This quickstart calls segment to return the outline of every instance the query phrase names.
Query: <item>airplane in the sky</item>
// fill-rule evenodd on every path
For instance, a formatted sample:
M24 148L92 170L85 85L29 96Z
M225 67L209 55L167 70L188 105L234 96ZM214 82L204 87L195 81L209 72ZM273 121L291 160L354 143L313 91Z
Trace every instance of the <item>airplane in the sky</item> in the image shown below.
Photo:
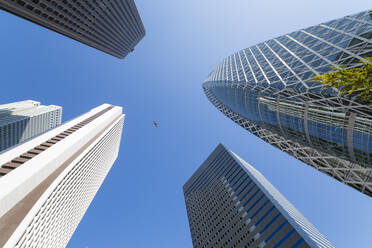
M154 126L158 128L158 123L155 121L153 121L153 124L156 125Z

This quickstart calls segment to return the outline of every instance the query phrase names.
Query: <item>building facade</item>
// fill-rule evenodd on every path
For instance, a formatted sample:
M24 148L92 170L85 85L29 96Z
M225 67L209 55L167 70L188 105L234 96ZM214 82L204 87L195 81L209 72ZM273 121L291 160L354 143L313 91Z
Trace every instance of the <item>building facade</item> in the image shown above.
M61 124L62 114L62 107L53 105L46 106L42 105L38 102L30 100L18 102L8 104L0 105L0 152L5 150L19 143L29 139L49 130Z
M65 247L117 157L120 143L124 118L121 107L104 104L80 116L31 140L20 145L0 155L0 247L14 247L18 248L27 247Z
M105 0L100 1L68 0L61 1L39 0L24 0L20 1L8 0L0 0L0 8L30 21L54 31L92 47L119 58L123 58L129 53L134 50L134 48L145 35L145 30L135 4L133 0L113 0L109 1Z
M272 39L240 51L223 60L210 74L203 84L203 88L210 101L222 112L238 124L260 138L304 162L344 183L349 185L366 194L372 195L372 108L369 102L363 101L354 96L350 97L338 96L338 90L333 88L327 89L320 83L313 81L313 76L323 74L335 67L343 66L349 68L360 66L365 57L372 57L372 11L365 11L360 13L327 22Z
M234 247L245 248L251 247L260 248L280 247L293 248L318 247L333 247L331 243L290 203L257 170L220 144L186 183L183 187L193 245L196 248L205 248L209 247L220 248L226 247L230 248Z

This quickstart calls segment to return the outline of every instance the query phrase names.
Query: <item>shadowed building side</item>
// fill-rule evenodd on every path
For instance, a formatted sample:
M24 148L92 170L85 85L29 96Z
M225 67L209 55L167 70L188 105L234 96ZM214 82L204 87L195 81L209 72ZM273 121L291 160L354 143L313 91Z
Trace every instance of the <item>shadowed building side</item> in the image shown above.
M329 241L290 203L286 199L277 189L266 180L264 176L236 155L221 145L219 145L186 183L183 188L193 245L196 248L212 247L216 248L229 247L243 247L268 248L277 247L300 248L316 247L329 248L333 247Z
M0 105L0 152L1 152L15 145L25 141L51 129L56 127L61 124L62 116L62 107L53 105L45 106L35 101L28 100L24 101Z
M79 0L75 1L71 0L58 1L40 0L24 0L20 1L8 0L0 0L0 8L37 24L97 49L109 54L118 58L122 58L126 57L128 53L132 52L141 39L145 36L145 30L136 6L134 0L88 1Z

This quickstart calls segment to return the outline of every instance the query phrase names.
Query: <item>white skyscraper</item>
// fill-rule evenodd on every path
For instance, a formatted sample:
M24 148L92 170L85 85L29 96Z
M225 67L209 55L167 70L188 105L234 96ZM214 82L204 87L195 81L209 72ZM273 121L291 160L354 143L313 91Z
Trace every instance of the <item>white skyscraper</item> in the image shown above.
M29 141L19 145L7 151L0 155L0 247L65 247L117 157L120 143L124 118L121 107L104 104L80 116Z
M53 105L46 106L42 105L38 102L29 100L0 105L0 152L14 145L36 136L61 124L62 114L62 107Z

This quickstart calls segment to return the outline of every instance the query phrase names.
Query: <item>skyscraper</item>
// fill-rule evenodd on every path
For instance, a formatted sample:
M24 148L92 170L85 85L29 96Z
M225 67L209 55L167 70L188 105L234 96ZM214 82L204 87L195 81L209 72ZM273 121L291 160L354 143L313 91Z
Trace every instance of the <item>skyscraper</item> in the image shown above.
M19 1L9 0L0 0L0 8L54 31L119 58L123 58L130 52L134 50L134 48L145 35L145 30L135 4L133 0L90 1L76 0L53 1L47 0L23 0Z
M217 248L230 247L249 248L247 247L263 248L280 247L293 248L320 247L324 248L333 246L289 201L254 168L220 144L186 183L183 188L193 244L194 248L203 248L212 247Z
M0 105L0 152L12 146L38 135L61 124L62 114L62 107L52 105L46 106L40 105L40 102L29 100L23 101Z
M80 116L31 140L20 145L0 155L0 247L65 247L110 169L118 154L124 118L121 107L104 104Z
M372 11L366 11L317 25L266 41L238 52L223 60L204 82L203 88L210 101L222 112L238 124L260 138L313 167L360 191L372 196L372 108L368 103L356 97L344 97L338 95L338 90L333 88L326 89L319 83L312 80L313 76L330 71L332 66L336 67L343 66L347 68L359 66L364 57L372 56Z

